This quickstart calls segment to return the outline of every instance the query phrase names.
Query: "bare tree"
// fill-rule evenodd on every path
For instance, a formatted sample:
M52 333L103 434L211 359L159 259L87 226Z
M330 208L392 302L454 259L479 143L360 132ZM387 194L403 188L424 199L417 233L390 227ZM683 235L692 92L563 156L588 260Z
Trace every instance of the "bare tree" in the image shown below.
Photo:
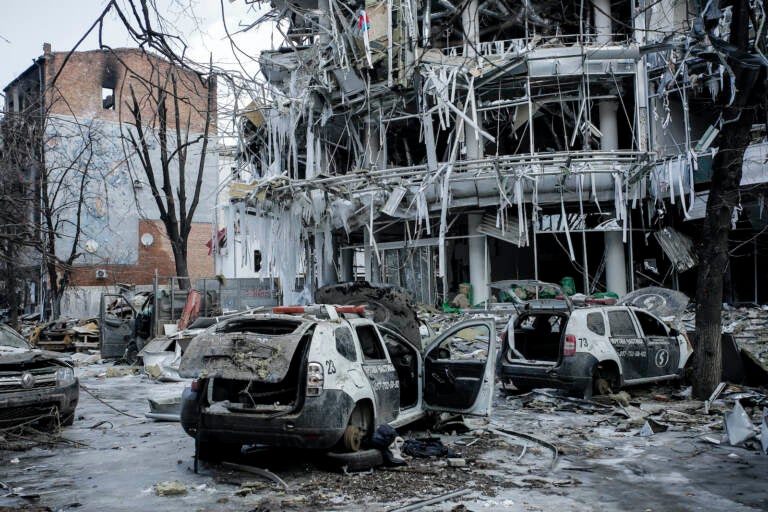
M28 75L21 76L10 88L14 94L2 122L3 150L0 162L0 178L2 186L2 230L7 236L0 252L5 266L9 301L15 301L15 290L21 287L20 276L25 272L44 289L47 308L53 317L59 315L61 298L70 281L74 263L81 255L80 249L85 205L89 194L100 195L98 191L88 191L88 184L93 181L94 142L100 135L92 122L84 123L72 115L52 115L53 110L71 112L65 98L58 90L53 81L39 81L45 74L35 69ZM38 66L45 67L45 61L38 61ZM41 267L45 276L44 283L40 275ZM16 311L15 304L10 306L13 315Z
M740 202L739 186L741 182L744 152L750 141L750 134L757 110L765 108L765 70L763 62L756 53L755 45L765 47L765 41L750 41L750 18L752 14L748 0L733 0L729 44L719 41L713 31L716 22L708 28L707 35L720 51L722 61L733 74L734 80L721 94L721 111L722 129L720 133L719 151L714 160L710 192L698 250L699 258L696 298L696 330L694 395L699 398L707 398L719 382L722 374L721 350L721 316L723 296L723 276L727 273L730 226L734 209Z
M140 86L143 90L138 93L133 83L128 83L129 95L125 103L129 118L127 122L131 127L122 130L128 146L138 158L140 170L148 183L173 252L177 277L188 277L188 242L194 215L199 202L216 104L216 75L210 72L207 77L198 77L190 71L148 55L147 59L152 65L152 71L149 77L142 78ZM198 85L205 93L206 102L201 112L190 98L198 95ZM195 117L202 118L202 132L193 133L193 121ZM155 158L151 149L155 141L160 154ZM191 148L200 149L191 160L189 152ZM199 84L189 83L193 76L199 80ZM182 278L181 282L184 287L189 284L188 280Z

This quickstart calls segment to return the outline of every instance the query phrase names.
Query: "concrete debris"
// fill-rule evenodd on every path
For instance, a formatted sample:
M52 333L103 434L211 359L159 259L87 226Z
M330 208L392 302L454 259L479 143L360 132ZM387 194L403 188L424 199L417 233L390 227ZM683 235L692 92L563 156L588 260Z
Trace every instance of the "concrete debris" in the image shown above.
M750 307L732 307L724 304L721 317L723 334L730 334L738 347L751 353L764 366L768 365L768 307L764 306ZM695 312L690 309L683 317L684 329L689 332L695 332Z
M638 434L641 437L649 437L657 433L664 432L668 429L668 426L657 421L652 419L648 419L644 424Z
M107 378L123 377L137 375L141 372L141 368L136 366L112 366L107 368L105 374Z
M159 482L154 486L155 492L158 496L177 496L186 495L188 491L186 485L178 481L162 481L164 482Z
M77 353L71 354L70 358L75 366L86 366L98 363L102 361L100 353L91 351L91 353Z

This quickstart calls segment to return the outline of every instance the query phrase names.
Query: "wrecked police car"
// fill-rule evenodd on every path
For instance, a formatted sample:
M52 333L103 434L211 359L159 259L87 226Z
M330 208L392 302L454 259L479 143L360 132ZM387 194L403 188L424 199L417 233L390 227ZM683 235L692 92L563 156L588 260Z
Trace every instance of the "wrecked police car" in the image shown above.
M649 310L633 306L628 302L618 305L598 305L575 307L569 298L561 291L547 298L535 297L527 302L508 323L502 335L500 377L505 387L510 384L520 391L538 387L555 387L590 396L594 393L604 393L624 386L680 378L693 349L686 336L669 327ZM665 300L659 294L652 294L656 300ZM546 282L547 287L560 288Z
M60 425L72 425L79 396L79 384L71 366L60 354L32 349L25 339L8 326L0 324L0 428L29 423L51 428Z
M196 438L198 458L209 460L239 451L243 444L350 451L358 451L377 426L386 423L397 428L419 419L429 410L489 415L494 382L495 331L492 319L483 318L457 324L433 341L423 352L395 331L376 324L364 315L364 306L276 307L271 314L249 313L220 322L193 340L182 358L180 375L197 379L183 394L181 420L186 433Z

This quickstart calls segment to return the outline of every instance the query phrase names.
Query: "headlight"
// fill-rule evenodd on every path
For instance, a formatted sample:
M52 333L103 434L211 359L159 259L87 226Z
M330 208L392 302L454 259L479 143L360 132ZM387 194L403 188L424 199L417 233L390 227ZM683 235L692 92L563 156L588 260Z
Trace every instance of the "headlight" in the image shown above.
M72 384L76 381L73 369L64 367L60 368L56 371L56 376L58 385L63 386Z

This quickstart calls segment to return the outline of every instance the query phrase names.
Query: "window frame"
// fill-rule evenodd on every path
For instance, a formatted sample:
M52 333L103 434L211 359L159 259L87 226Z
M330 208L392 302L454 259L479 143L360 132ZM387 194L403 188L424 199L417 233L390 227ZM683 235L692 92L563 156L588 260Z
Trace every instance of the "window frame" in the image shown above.
M630 311L625 309L619 309L617 310L611 310L607 311L608 325L611 338L612 337L640 337L637 331L637 327ZM619 334L614 332L614 325L611 317L620 314L626 315L632 328L633 332L630 334L623 333Z
M655 317L649 313L645 311L633 311L636 317L640 329L646 337L670 337L669 330L665 324ZM650 333L646 332L643 320L642 321L643 315L654 322L655 322L656 326L660 326L664 332L664 334Z

